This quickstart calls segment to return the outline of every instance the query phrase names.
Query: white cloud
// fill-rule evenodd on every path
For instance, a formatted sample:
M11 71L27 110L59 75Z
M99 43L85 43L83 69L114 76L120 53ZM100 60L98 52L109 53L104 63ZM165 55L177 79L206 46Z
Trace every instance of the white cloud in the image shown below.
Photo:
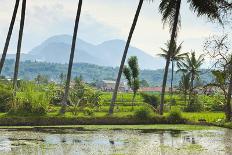
M108 40L117 38L126 40L137 7L138 1L132 0L85 0L83 3L83 7L79 32L79 37L85 40L96 44ZM34 0L28 2L25 31L23 45L23 51L26 52L50 36L58 34L72 34L75 17L78 1L74 0L50 0L48 1ZM133 45L144 50L150 54L155 55L160 52L160 47L170 38L169 35L168 28L164 29L161 21L161 17L158 12L158 2L152 3L145 2L132 40ZM184 50L189 51L192 49L201 52L203 39L208 36L208 35L218 33L217 29L212 24L206 23L204 18L197 19L195 15L189 11L187 6L184 3L181 11L182 17L182 27L179 36L179 41L184 41ZM0 39L0 47L2 50L9 23L11 18L14 2L7 0L0 0L0 23L1 21L0 30L1 34ZM15 50L17 31L18 25L16 26L10 51ZM17 19L16 25L20 24L18 19Z

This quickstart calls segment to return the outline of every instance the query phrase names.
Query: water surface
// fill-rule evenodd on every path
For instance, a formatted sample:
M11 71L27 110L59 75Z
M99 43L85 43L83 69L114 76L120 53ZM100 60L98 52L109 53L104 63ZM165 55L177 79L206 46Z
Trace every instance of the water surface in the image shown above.
M88 131L82 130L78 129L59 129L40 130L0 129L0 154L8 155L84 155L88 154L93 155L119 155L123 154L130 155L172 155L179 154L183 155L188 154L197 155L212 154L210 155L219 154L232 154L232 130L227 129L213 130L196 130L192 131L164 130L103 130L105 129L97 130L90 130Z

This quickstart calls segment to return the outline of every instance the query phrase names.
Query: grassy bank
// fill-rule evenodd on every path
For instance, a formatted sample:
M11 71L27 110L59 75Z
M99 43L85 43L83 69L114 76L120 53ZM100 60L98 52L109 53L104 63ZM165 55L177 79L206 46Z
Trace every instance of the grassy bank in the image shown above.
M219 127L211 126L193 125L178 124L174 125L158 124L156 125L75 125L57 126L0 126L0 129L12 129L25 130L29 130L52 129L73 129L85 131L94 130L176 130L183 131L202 130L216 130L221 128Z
M34 125L38 126L63 125L129 125L152 124L166 124L173 123L168 121L167 116L168 118L168 116L167 112L164 116L154 115L153 115L148 118L143 119L137 118L134 114L134 112L118 112L110 116L105 112L96 112L91 116L87 116L83 114L85 113L80 113L76 116L75 116L70 112L68 112L64 115L59 115L55 112L41 116L35 115L12 115L5 113L0 113L0 126L19 126ZM207 123L214 123L218 120L220 119L224 119L224 114L222 113L214 113L210 112L212 113L182 113L183 118L188 121L185 122L187 123L191 123L195 124L199 123L199 120L205 119Z

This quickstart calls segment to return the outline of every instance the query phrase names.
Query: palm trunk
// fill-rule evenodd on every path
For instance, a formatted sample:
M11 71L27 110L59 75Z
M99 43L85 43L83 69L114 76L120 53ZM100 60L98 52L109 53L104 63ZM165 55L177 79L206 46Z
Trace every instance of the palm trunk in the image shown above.
M117 78L114 91L112 97L111 104L110 102L109 114L113 114L114 110L114 107L117 96L119 86L124 65L127 55L129 47L133 34L134 31L137 23L138 19L143 3L144 0L140 0L135 16L133 22L132 27L131 27L127 42L125 48L121 62Z
M229 87L228 90L226 103L226 107L225 111L226 115L226 120L229 121L230 121L232 117L231 102L232 88L232 75L230 75ZM232 65L230 65L230 72L232 72Z
M10 25L7 36L4 48L1 59L0 64L0 76L1 74L5 60L7 53L9 45L11 38L12 32L14 27L15 21L17 14L18 9L20 0L16 0L16 1L12 17Z
M173 85L174 71L174 61L172 59L172 69L171 82L171 90L170 91L171 95L171 99L172 99L173 91Z
M15 67L14 72L13 84L14 94L17 90L17 82L18 78L19 64L20 60L21 48L23 33L24 27L25 18L26 6L26 0L23 0L22 5L21 17L20 26L18 40L17 50L16 57Z
M76 17L74 31L73 35L71 51L70 56L68 70L66 83L64 96L62 101L62 105L61 112L63 114L65 113L65 109L67 105L67 100L69 92L70 87L71 75L73 63L74 56L76 44L77 35L79 24L80 17L81 13L82 4L82 0L79 0L79 1Z
M178 0L176 8L175 18L174 20L172 32L171 37L169 48L168 54L167 56L165 68L164 72L162 88L161 96L160 111L159 110L160 115L163 115L164 99L165 95L165 91L167 80L168 73L170 62L171 50L171 46L172 48L175 41L177 34L177 29L179 18L181 2L181 0Z
M191 102L193 94L194 80L194 76L192 72L191 77L191 86L189 96L189 103L192 104L192 100Z

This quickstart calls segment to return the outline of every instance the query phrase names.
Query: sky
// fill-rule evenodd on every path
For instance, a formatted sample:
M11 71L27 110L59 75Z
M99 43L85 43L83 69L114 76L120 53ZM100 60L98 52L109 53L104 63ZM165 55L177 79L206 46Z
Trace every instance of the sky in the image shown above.
M119 39L126 40L132 23L139 0L84 0L83 5L78 34L78 38L82 39L93 44L99 44L105 41L113 39ZM68 34L72 35L78 2L78 0L28 0L24 33L22 47L22 52L26 53L39 44L51 36L62 34ZM132 40L131 44L136 47L143 50L147 53L154 56L161 52L160 48L170 39L168 24L164 27L161 20L161 16L158 10L159 0L152 3L145 1ZM178 43L184 41L183 46L183 52L189 52L194 50L199 54L203 53L203 44L205 39L210 36L222 33L222 30L220 25L216 23L210 23L206 17L197 17L196 14L189 10L189 5L184 0L182 4L181 11L181 20L182 22L178 37ZM0 0L0 53L2 51L7 33L13 10L15 0ZM18 15L9 49L9 53L15 53L19 24L19 17Z

